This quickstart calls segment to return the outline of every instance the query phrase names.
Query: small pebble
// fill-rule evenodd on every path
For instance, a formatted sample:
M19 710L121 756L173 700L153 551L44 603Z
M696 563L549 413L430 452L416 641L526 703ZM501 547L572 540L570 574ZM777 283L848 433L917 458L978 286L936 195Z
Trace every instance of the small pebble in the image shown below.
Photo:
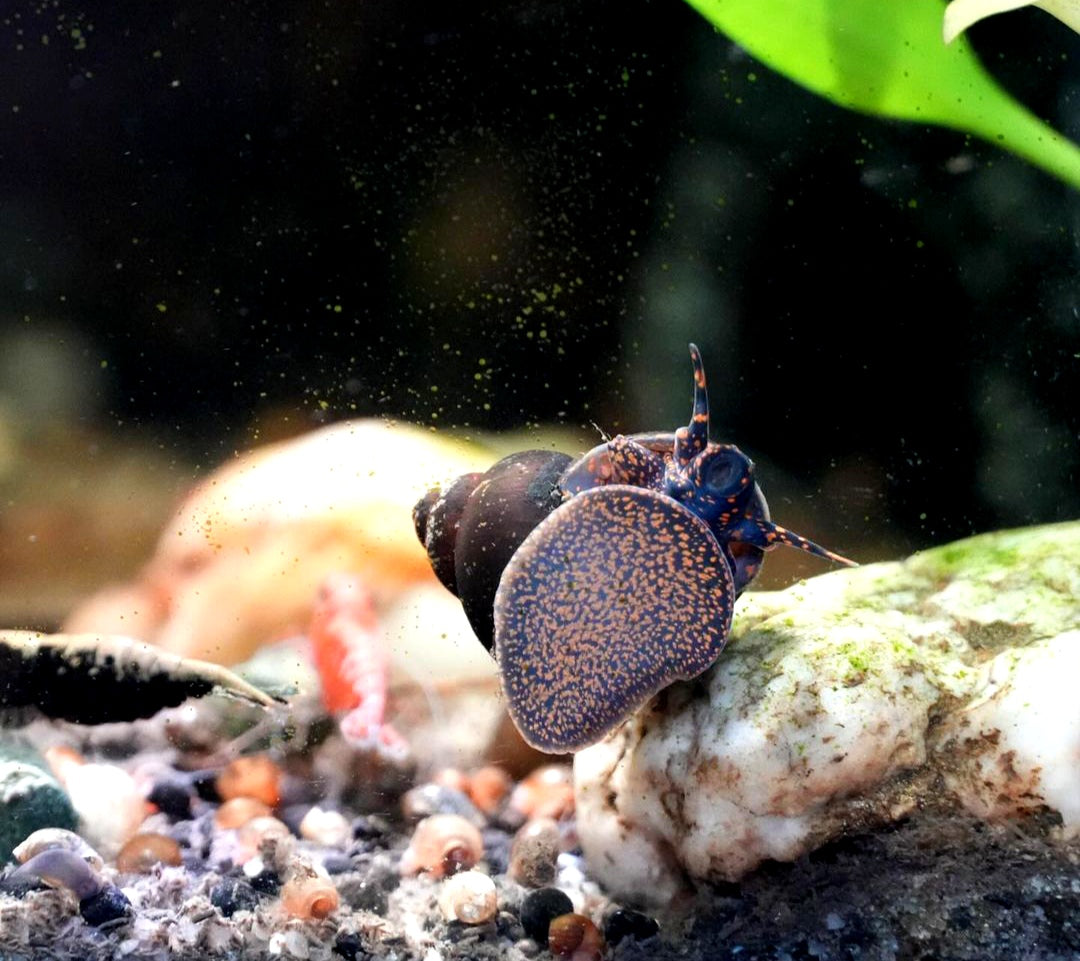
M355 866L352 858L342 852L336 851L331 851L323 855L321 862L324 869L331 875L342 874L353 870Z
M484 860L488 863L489 873L494 876L508 872L511 845L513 838L505 830L497 828L489 828L481 831L484 847Z
M658 934L659 930L659 923L654 919L639 912L623 908L617 908L608 914L604 921L603 932L606 941L613 946L628 938L643 941Z
M393 832L390 823L377 814L359 816L353 819L351 826L353 839L359 841L368 842L375 846L380 842L385 846Z
M520 918L525 934L542 946L547 945L550 924L555 918L573 912L573 905L569 897L563 892L555 888L547 887L532 891L523 898L520 910Z
M369 956L359 935L353 932L340 934L333 945L333 952L341 956L347 961L361 961Z
M378 915L386 916L389 894L401 884L401 876L386 860L379 858L366 865L357 873L339 879L339 892L344 900L351 908L369 911Z
M223 799L217 790L217 783L218 771L211 769L193 772L190 776L190 783L197 796L202 800L212 803L220 803Z
M574 913L567 913L552 920L549 927L548 938L548 946L551 953L557 957L569 958L573 961L600 961L604 948L603 938L595 924L586 916Z
M540 767L533 771L514 788L509 804L529 818L549 817L557 820L573 813L574 809L573 781L571 768L564 764L548 764Z
M222 803L215 813L214 818L215 824L221 829L233 829L238 828L257 817L265 817L271 815L271 810L265 803L251 798L242 797L231 799Z
M439 814L424 819L417 825L408 847L403 854L400 863L400 870L403 876L423 872L437 879L472 867L483 857L483 840L477 828L463 817L450 814Z
M537 888L552 884L556 875L556 865L560 843L560 832L557 824L552 818L536 818L526 823L515 835L510 852L508 872L511 878L526 887Z
M238 911L253 911L259 903L260 895L252 886L240 878L232 877L227 877L218 882L211 890L209 897L211 904L219 910L224 917L230 917Z
M185 820L192 818L192 792L190 787L181 780L161 780L154 783L146 799L172 820Z
M509 795L514 785L511 776L503 769L495 765L487 765L472 772L468 778L466 792L473 803L480 811L489 816L497 811Z
M177 866L182 863L180 847L176 841L166 835L149 832L137 834L126 842L117 855L116 866L120 872L147 874L156 863Z
M444 785L430 783L410 789L402 797L401 806L404 817L411 822L435 815L456 815L465 819L478 827L485 825L487 821L485 817L464 792Z
M124 893L116 886L107 882L98 892L80 901L79 907L80 913L87 924L99 928L123 920L131 914L132 908L130 902Z
M497 897L495 885L491 878L479 871L465 870L444 881L438 897L438 906L446 920L456 920L471 925L482 924L492 919L497 911Z
M431 783L449 788L467 794L470 780L468 775L459 769L455 768L445 768L440 770L432 777Z
M286 824L294 835L300 836L300 825L313 805L309 803L281 805L272 813Z
M216 781L217 791L224 800L241 797L255 798L273 809L281 800L280 787L281 776L279 767L265 754L237 758L225 767L218 775Z
M312 806L299 823L299 836L328 847L343 847L352 835L352 828L349 821L338 811L324 809L318 806Z
M281 885L280 877L277 872L265 865L261 858L256 857L245 863L242 868L242 873L253 889L262 894L275 895L279 892Z
M56 775L67 792L80 821L80 832L91 845L107 858L111 858L138 829L148 812L145 798L134 778L125 770L113 764L86 762L73 750L55 746L46 751L46 756Z

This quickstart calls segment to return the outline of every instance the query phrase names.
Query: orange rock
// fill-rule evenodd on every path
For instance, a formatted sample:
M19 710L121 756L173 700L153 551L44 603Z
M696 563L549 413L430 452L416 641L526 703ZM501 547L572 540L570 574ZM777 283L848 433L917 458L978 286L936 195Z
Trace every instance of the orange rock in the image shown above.
M572 769L566 764L549 764L536 769L517 785L511 796L510 805L529 818L542 817L558 819L574 812L574 795Z
M245 797L259 800L271 808L276 807L280 801L280 783L281 773L278 765L265 755L252 755L238 758L228 764L219 774L216 780L216 787L223 800Z
M235 829L240 827L255 818L268 816L272 813L270 807L263 802L249 797L237 797L226 801L219 806L214 816L215 825L223 829Z
M467 792L474 804L485 814L493 814L500 806L513 788L513 781L504 769L495 765L487 765L472 772L468 777Z

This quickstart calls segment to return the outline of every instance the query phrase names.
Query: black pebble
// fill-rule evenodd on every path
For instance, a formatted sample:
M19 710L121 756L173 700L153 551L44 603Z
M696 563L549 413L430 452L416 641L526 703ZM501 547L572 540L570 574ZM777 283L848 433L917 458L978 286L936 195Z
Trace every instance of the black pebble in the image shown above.
M346 854L336 851L332 851L325 855L322 859L323 866L329 874L333 875L345 873L356 869L352 859Z
M127 917L131 912L131 903L119 888L112 884L105 884L100 891L83 899L79 906L80 912L84 920L89 924L95 927L100 927Z
M348 961L363 961L371 956L363 947L360 937L354 933L343 933L337 939L333 948L333 952L340 955Z
M281 886L281 880L276 872L268 868L264 868L260 873L248 879L251 887L262 894L273 895L277 894Z
M603 933L606 941L613 946L627 938L643 941L656 935L659 931L659 925L657 921L639 912L622 908L618 908L610 913L604 920Z
M155 783L146 798L162 812L174 820L186 820L192 817L191 805L192 801L191 791L186 783L165 780Z
M250 884L238 878L228 877L223 879L212 888L209 897L210 901L221 913L225 917L231 917L235 912L245 910L255 910L261 897Z
M303 819L311 808L311 805L306 803L300 803L279 807L276 813L278 817L290 830L295 836L300 837L300 825Z
M505 874L508 869L512 839L504 830L496 829L486 829L481 832L484 846L484 859L489 865L492 871L497 874Z
M548 942L548 931L551 921L555 918L573 911L572 903L566 894L556 888L546 887L531 891L523 900L520 911L520 918L525 934L542 946L546 946Z
M216 783L219 772L213 769L195 772L191 775L191 783L197 794L202 800L214 803L220 803L222 799L217 789Z
M411 789L403 795L401 803L403 812L407 821L414 823L424 818L437 814L453 814L463 817L475 826L480 827L486 824L487 819L466 794L459 790L442 785L429 783Z
M359 816L353 820L352 825L353 838L358 841L373 842L382 842L380 846L386 846L392 829L386 819L376 814Z

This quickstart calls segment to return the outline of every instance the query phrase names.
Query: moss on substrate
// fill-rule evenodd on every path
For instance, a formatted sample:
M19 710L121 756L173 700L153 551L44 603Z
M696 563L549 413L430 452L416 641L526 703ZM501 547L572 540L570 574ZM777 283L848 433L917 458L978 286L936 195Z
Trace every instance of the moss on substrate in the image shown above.
M70 801L55 779L40 767L21 759L5 759L0 756L0 865L12 859L12 849L33 832L41 828L52 827L75 830L77 820Z

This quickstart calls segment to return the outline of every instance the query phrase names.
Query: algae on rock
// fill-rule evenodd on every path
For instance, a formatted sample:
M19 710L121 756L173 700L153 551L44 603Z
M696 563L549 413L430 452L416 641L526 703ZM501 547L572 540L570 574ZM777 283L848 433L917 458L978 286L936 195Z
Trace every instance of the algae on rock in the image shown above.
M892 562L827 573L779 592L751 593L740 599L728 647L710 670L692 682L671 686L604 742L581 752L576 759L579 833L592 870L617 893L645 901L664 900L689 879L734 880L767 859L791 860L845 831L897 819L921 805L950 808L997 820L1047 808L1061 818L1063 837L1080 835L1080 700L1075 693L1080 664L1080 522L982 535Z

